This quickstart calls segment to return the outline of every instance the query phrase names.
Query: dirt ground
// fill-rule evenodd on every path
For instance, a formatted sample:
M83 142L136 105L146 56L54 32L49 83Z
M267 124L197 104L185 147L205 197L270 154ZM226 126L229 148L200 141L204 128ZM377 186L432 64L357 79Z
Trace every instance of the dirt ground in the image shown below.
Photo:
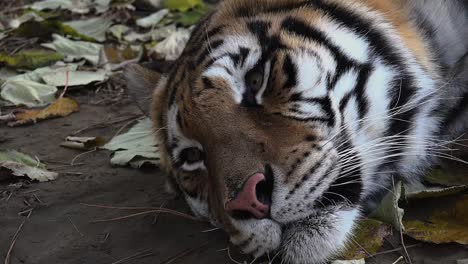
M171 198L164 193L162 174L156 168L143 170L112 167L109 162L110 153L106 151L99 151L80 156L74 161L78 166L69 167L70 162L82 152L64 148L59 146L64 138L76 131L97 124L108 124L101 128L89 129L79 135L86 136L103 136L109 139L132 117L140 113L130 102L109 106L99 106L88 104L92 95L80 94L72 94L81 104L81 111L66 118L44 121L32 126L13 128L0 126L0 145L2 149L14 149L36 156L45 162L50 169L61 173L57 180L46 183L30 183L23 181L0 183L0 195L5 189L7 197L0 197L0 255L3 261L17 229L25 219L24 225L12 251L11 264L111 264L124 263L128 264L183 263L233 263L228 256L228 238L221 230L203 232L213 228L205 223L196 222L175 216L150 214L117 221L90 223L97 219L106 219L135 213L135 211L121 211L113 209L92 208L79 203L122 206L158 207L162 206L184 212L189 212L183 201ZM437 245L423 244L405 237L406 245L414 263L429 264L434 263L449 264L468 257L468 249L457 245ZM402 255L402 250L386 253L368 259L367 263L392 263ZM395 233L393 238L385 243L385 250L390 250L400 247L399 233ZM249 258L233 253L236 261L250 263ZM144 250L144 257L126 260L124 259ZM28 219L18 213L34 207ZM125 119L127 121L113 122Z

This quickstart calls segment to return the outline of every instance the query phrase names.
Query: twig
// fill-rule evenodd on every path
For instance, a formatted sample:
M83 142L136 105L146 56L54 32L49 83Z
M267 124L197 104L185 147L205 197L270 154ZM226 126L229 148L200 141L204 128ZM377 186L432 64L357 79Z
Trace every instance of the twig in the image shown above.
M392 264L396 264L405 258L402 256L400 256L397 260L392 263Z
M69 221L73 226L75 230L79 233L81 237L84 237L84 234L81 232L80 231L77 227L72 221L69 216L68 218L67 216L67 218Z
M85 165L85 163L75 163L72 165L68 163L60 166L55 167L51 167L49 168L48 166L48 169L52 170L63 169L71 167L76 167Z
M84 152L79 154L75 156L72 160L70 164L70 166L75 166L75 161L82 156L92 153L97 151L99 149L96 147L91 150L86 152Z
M28 194L33 193L41 190L39 189L36 189L32 190L23 192L23 194Z
M116 221L130 218L143 215L154 213L166 213L171 214L185 218L196 221L200 221L198 219L189 215L178 212L173 210L163 209L157 209L159 210L154 210L142 212L137 213L119 217L117 217L109 219L104 219L91 221L91 223L95 223L106 222Z
M18 228L14 235L11 243L6 255L4 264L10 264L11 254L15 244L22 229L26 221L28 220L32 213L32 211L30 211L27 217L22 222Z
M112 264L120 264L132 259L139 257L143 257L148 256L154 254L151 251L151 249L147 249L136 253L132 255L119 260L111 263Z
M135 122L139 117L138 117L136 118L135 118L129 121L119 128L115 134L112 136L115 137L120 134L123 130L131 124Z
M403 225L398 208L398 205L396 205L395 212L396 210L399 227L400 238L405 255L405 262L412 264L412 261L407 250L404 240L403 231ZM394 177L392 177L392 181L393 189L395 189Z
M107 209L126 210L148 210L150 211L141 212L139 213L126 216L109 219L109 221L111 221L123 219L135 216L147 214L152 213L165 213L172 214L174 215L183 217L191 220L198 221L200 220L190 215L173 210L165 208L157 207L120 207L114 206L100 205L92 204L80 203L80 205L91 207ZM96 220L100 222L104 222L107 220Z
M76 135L88 130L98 128L105 127L123 122L124 122L138 118L142 116L141 114L136 114L138 115L133 115L130 117L115 119L108 122L100 123L91 125L80 129L72 133L72 135Z
M11 191L9 195L6 199L5 203L9 203L8 202L12 196L13 195L13 191Z
M104 238L101 242L101 243L105 243L109 237L110 235L110 233L106 233L105 237Z
M160 264L168 264L172 263L177 260L188 255L189 255L197 250L198 250L206 246L209 243L204 243L204 244L198 247L192 249L188 249L181 252L176 255L169 258L161 262Z
M35 209L33 208L29 208L31 209L27 209L18 213L19 216L21 216L27 213L29 213Z
M59 99L63 98L68 89L69 81L69 70L67 67L65 74L66 72L66 79L64 88L60 96L59 95Z
M387 254L397 252L403 249L402 247L398 247L400 248L396 248L391 250L382 251L374 254L369 257L375 257L375 256ZM418 243L418 244L411 245L406 247L408 249L420 246L422 245L422 243Z
M33 196L40 204L44 204L42 200L40 199L39 198L36 194L33 194Z

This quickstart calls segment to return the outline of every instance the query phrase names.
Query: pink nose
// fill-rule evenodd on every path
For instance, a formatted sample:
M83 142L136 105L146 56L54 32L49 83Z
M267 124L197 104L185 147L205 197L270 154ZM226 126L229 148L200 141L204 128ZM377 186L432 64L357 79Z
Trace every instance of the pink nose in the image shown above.
M244 185L242 190L238 193L237 197L232 200L227 202L225 206L226 211L230 216L235 217L240 214L249 214L259 219L267 218L269 216L269 212L270 206L259 201L257 195L257 186L262 182L266 181L265 175L261 173L256 173L249 178Z

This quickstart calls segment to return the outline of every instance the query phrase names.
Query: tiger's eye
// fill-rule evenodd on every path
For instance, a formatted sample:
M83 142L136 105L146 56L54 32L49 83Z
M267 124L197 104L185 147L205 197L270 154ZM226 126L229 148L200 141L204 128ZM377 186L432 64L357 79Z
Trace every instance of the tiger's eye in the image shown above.
M247 86L255 92L257 92L262 88L263 84L264 75L263 70L261 67L256 67L248 73L247 72L246 78L245 76Z
M189 148L182 151L182 158L188 163L194 163L199 161L202 160L202 153L198 148L192 147L194 148Z

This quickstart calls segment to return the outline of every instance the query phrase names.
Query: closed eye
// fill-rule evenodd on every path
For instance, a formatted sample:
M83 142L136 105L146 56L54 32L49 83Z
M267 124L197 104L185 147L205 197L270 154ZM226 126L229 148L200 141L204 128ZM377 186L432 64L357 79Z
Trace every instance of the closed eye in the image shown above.
M196 147L191 147L182 150L179 155L179 158L176 164L176 166L180 167L182 170L187 171L195 171L201 169L204 165L204 156L205 156L203 151Z

